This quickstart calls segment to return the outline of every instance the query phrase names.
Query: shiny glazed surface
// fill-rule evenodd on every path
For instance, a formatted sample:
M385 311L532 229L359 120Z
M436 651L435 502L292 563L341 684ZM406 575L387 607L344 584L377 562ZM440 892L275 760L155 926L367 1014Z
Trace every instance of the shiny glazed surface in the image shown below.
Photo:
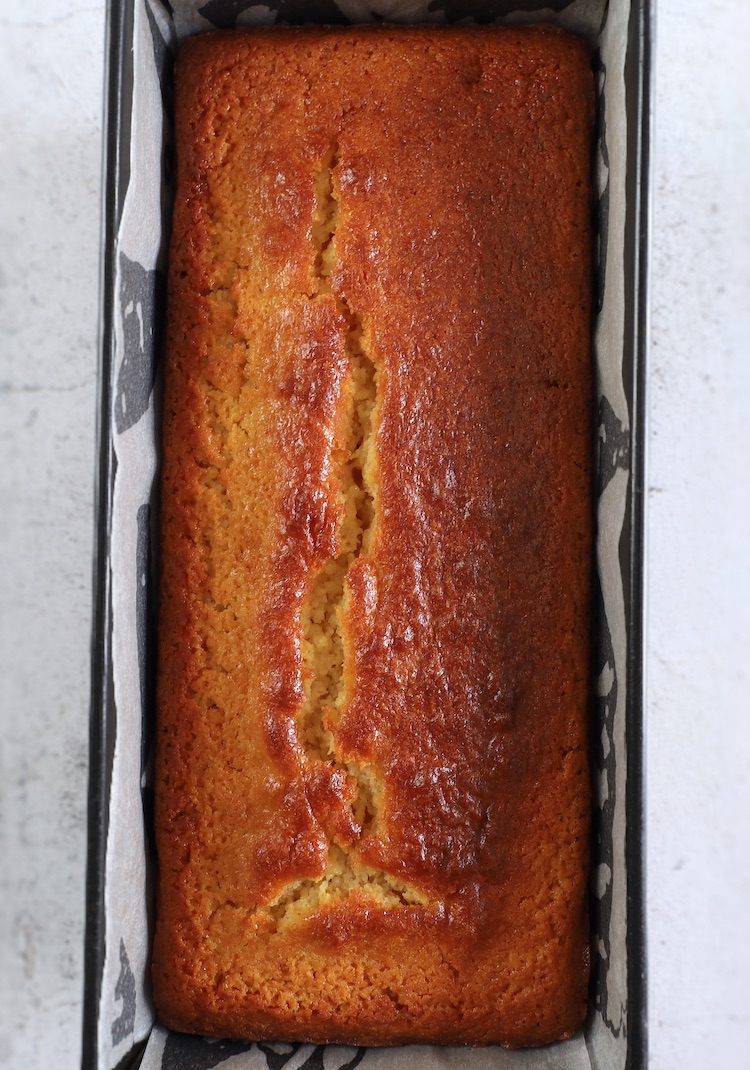
M590 576L592 567L589 151L593 94L589 56L581 42L547 30L380 28L210 34L187 41L177 64L178 187L170 273L169 341L165 380L157 814L160 874L154 984L161 1015L174 1028L242 1037L376 1043L542 1043L570 1034L584 1017L588 968L586 899L589 823L587 736ZM312 669L301 648L302 625L321 569L341 555L344 585L330 614L342 659L337 699L306 715ZM367 453L356 435L359 372L371 364L374 396ZM346 547L348 485L354 481L371 500L353 550Z

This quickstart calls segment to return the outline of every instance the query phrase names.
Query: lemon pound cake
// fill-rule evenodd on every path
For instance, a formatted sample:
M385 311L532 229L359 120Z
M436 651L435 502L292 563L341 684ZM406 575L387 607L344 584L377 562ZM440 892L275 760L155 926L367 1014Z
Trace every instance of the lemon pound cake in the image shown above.
M157 783L159 882L153 980L161 1020L174 1029L239 1038L353 1043L540 1044L572 1034L585 1015L588 972L587 877L590 803L587 746L590 574L592 569L589 160L593 99L590 59L583 43L550 29L380 27L265 30L204 35L187 40L178 58L176 97L177 190L171 257L164 419Z

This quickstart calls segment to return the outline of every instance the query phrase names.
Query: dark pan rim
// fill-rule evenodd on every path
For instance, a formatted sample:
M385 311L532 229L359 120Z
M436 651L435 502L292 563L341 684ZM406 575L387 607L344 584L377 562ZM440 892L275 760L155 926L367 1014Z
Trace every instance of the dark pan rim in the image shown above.
M111 615L110 536L113 488L116 465L110 420L114 363L116 237L126 190L129 165L127 149L133 81L132 45L135 0L108 0L105 34L105 96L100 291L99 390L97 420L98 453L95 486L95 535L94 542L88 800L88 848L86 876L82 1069L96 1070L98 1057L98 1013L105 953L104 892L109 793L115 733L111 652ZM652 80L653 13L651 0L633 0L629 23L625 81L629 120L625 256L626 280L625 354L631 363L631 476L624 537L628 603L626 850L627 876L628 1033L627 1070L644 1070L647 1065L647 1000L645 894L644 701L644 635L646 400L648 324L647 294ZM137 1044L125 1058L121 1070L139 1065L144 1044Z

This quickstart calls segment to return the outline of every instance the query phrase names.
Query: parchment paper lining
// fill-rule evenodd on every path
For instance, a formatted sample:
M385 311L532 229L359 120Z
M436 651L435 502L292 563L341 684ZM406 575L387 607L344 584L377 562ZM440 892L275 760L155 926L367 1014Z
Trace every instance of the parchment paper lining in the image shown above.
M106 949L98 1021L99 1069L123 1066L148 1037L143 1066L149 1070L197 1070L220 1065L228 1070L346 1070L360 1065L367 1070L485 1070L508 1067L518 1070L617 1070L626 1064L627 1006L625 826L625 699L627 642L620 545L630 469L630 421L623 379L625 194L627 140L624 73L630 0L548 0L516 0L518 11L499 0L492 10L508 12L494 21L549 21L587 37L597 48L601 132L596 155L596 179L600 210L599 269L600 305L594 334L598 384L598 521L597 562L601 605L596 672L596 739L593 756L598 811L593 880L594 912L595 1003L584 1032L569 1041L539 1050L406 1048L364 1049L302 1045L245 1045L176 1036L155 1025L149 997L150 909L149 892L153 855L149 840L148 738L153 677L149 554L154 481L158 466L155 386L163 305L171 177L171 64L176 43L184 36L231 24L246 25L304 16L310 21L369 21L375 16L395 21L473 21L462 17L476 7L479 16L488 6L449 0L385 0L369 3L351 0L268 0L264 5L233 0L183 0L167 5L157 0L136 0L133 33L133 90L130 108L129 180L116 244L117 288L112 422L117 466L111 529L112 637L116 731L112 766L105 876Z

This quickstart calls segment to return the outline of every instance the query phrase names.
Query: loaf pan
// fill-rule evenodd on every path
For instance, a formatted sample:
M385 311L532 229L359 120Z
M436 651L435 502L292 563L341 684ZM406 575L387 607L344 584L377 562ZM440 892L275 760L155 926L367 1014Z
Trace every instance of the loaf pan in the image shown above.
M240 0L111 0L108 11L101 307L98 492L93 640L83 1070L144 1067L150 1070L199 1070L220 1065L228 1070L400 1070L550 1068L557 1070L636 1070L646 1066L646 987L643 856L643 635L646 262L651 18L648 0L279 0L259 4ZM155 1023L148 981L154 868L150 767L154 712L154 594L153 557L158 461L159 376L172 184L172 73L176 44L185 34L259 22L336 23L378 18L404 22L553 22L588 38L594 47L598 94L598 130L595 157L597 298L594 337L597 372L597 565L592 750L595 809L591 897L593 966L589 1018L580 1034L568 1041L530 1052L422 1047L374 1049L212 1041L170 1033Z

